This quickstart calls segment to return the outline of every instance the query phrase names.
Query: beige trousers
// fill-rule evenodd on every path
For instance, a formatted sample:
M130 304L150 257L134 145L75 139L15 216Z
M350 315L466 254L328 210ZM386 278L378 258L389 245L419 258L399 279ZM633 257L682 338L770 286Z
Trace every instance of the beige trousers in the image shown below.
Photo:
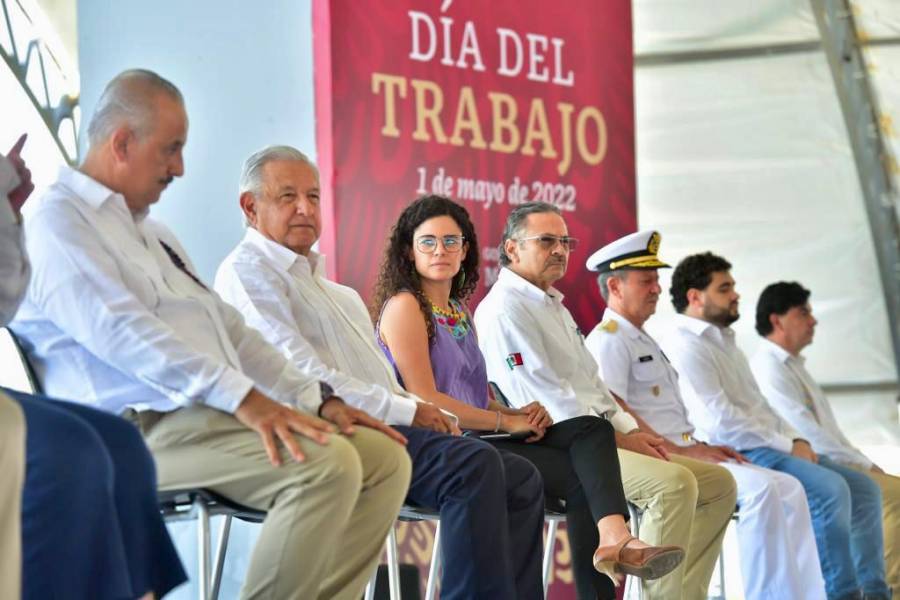
M736 505L736 484L730 473L721 466L673 455L670 462L621 449L619 455L626 498L642 512L639 537L650 545L671 544L683 546L686 551L686 558L676 570L659 579L643 583L644 600L705 600L725 532Z
M307 600L312 599L359 600L379 558L387 534L407 493L412 466L404 447L372 429L358 428L353 436L332 435L324 447L297 436L306 459L298 464L283 450L283 467L270 465L260 438L230 415L207 407L192 407L165 414L143 413L137 418L156 462L160 489L207 487L239 503L268 512L250 562L241 598Z
M21 586L21 502L25 465L25 422L20 406L0 392L0 598L19 598Z
M900 598L900 477L875 473L871 471L865 471L878 485L882 491L883 501L883 524L885 559L886 579L888 585L891 589L895 598Z

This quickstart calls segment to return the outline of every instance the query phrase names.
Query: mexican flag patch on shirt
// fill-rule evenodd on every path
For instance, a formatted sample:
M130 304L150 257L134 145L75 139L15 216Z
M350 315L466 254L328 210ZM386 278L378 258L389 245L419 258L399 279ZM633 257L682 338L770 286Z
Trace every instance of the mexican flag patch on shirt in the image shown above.
M506 359L506 362L510 370L512 370L518 366L523 366L523 361L522 357L520 353L510 353Z

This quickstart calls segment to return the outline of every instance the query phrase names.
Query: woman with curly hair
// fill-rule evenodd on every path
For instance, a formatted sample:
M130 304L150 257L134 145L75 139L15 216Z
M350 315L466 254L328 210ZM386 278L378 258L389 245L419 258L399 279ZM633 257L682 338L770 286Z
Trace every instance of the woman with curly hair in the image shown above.
M632 537L625 522L628 514L620 473L613 428L607 420L591 416L579 417L554 425L546 409L537 401L517 410L500 404L489 392L486 369L466 303L477 283L479 249L474 229L466 209L442 196L427 196L415 201L403 211L389 238L379 273L372 310L379 340L406 390L457 415L462 429L510 433L521 439L494 440L495 447L527 457L543 474L546 496L565 501L575 580L579 599L614 598L618 571L650 579L663 576L678 565L685 554L681 548L672 546L651 547ZM625 559L622 550L626 543L632 550Z

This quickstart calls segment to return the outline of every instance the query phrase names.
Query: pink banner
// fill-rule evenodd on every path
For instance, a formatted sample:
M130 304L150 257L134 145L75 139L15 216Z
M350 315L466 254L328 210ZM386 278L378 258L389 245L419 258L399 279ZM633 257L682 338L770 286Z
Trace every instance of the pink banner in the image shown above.
M534 200L550 201L561 209L572 235L582 242L571 258L569 273L558 285L583 331L596 324L602 309L593 276L584 269L584 260L595 248L636 229L631 9L629 0L495 0L491 2L460 0L361 2L350 0L313 0L318 156L324 205L322 251L329 256L330 277L353 287L369 300L386 236L402 209L417 197L431 192L446 195L465 205L474 219L481 247L481 280L472 309L499 272L497 247L507 214L515 205ZM558 547L553 598L573 598L567 543ZM413 559L424 554L406 550Z
M370 297L384 240L402 208L419 195L439 192L465 204L474 219L482 248L482 281L475 303L498 275L497 246L506 216L515 205L532 200L550 201L562 209L572 235L582 240L567 275L558 286L568 297L567 304L584 330L595 323L599 313L593 279L582 266L590 251L636 228L631 21L629 0L510 0L359 3L349 0L317 0L314 4L318 155L324 192L326 230L322 238L322 250L329 255L331 275Z

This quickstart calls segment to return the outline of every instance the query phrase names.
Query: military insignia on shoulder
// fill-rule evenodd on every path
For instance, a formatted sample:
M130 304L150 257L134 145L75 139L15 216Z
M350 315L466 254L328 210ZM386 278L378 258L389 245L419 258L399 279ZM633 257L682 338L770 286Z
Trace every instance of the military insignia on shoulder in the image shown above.
M618 329L618 323L613 319L607 319L599 323L597 327L605 332L610 334L615 333Z

